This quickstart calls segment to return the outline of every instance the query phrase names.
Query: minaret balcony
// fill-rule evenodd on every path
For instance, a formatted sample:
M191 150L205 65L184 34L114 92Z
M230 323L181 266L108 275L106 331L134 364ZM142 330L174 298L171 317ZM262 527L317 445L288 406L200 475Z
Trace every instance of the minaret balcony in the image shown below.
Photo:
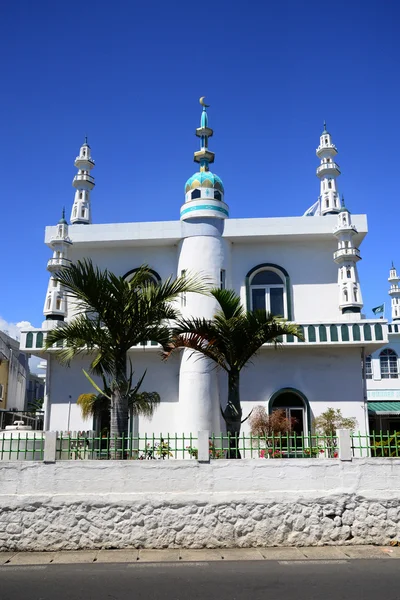
M354 224L341 224L336 226L333 230L333 233L337 238L340 233L352 232L357 233L357 230Z
M199 163L203 160L209 161L207 162L210 163L210 164L214 162L215 154L207 149L201 149L201 150L194 153L194 161Z
M350 259L353 261L358 262L361 258L360 250L357 248L342 248L333 253L333 257L335 262L340 263Z
M400 295L400 288L397 284L395 285L391 285L389 292L388 292L390 296L396 296Z
M341 174L341 172L338 164L334 162L330 162L328 163L324 163L319 166L316 171L318 177L323 178L321 177L328 176L337 176Z
M328 156L336 156L338 152L337 147L333 144L327 144L329 145L323 144L325 145L319 145L317 149L316 150L316 155L320 158Z
M60 268L67 267L70 263L69 259L63 258L50 258L47 263L47 269L50 271L56 271L60 269Z
M94 185L95 185L95 181L93 176L86 174L76 174L73 181L82 182L88 182Z
M90 157L77 156L74 164L77 168L81 169L83 168L84 170L92 168L95 166L95 161Z

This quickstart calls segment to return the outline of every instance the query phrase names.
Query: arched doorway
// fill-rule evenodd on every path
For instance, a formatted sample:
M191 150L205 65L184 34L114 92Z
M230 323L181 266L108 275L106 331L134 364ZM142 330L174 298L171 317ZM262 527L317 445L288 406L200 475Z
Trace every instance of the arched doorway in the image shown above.
M311 429L311 413L308 400L302 392L293 388L282 388L272 395L269 402L269 412L270 414L275 410L281 409L286 411L287 418L294 418L293 431L296 435L305 436L309 434Z

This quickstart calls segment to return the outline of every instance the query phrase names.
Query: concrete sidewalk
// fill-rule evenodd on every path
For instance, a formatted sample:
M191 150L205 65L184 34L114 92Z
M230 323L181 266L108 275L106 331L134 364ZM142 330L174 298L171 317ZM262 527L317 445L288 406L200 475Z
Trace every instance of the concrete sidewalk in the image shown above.
M322 560L326 561L362 559L400 559L400 547L368 546L316 546L300 548L287 547L220 549L165 549L161 550L143 549L71 551L49 552L0 552L0 566L15 565L81 564L98 563L140 563L181 562L238 561L302 561L306 562Z

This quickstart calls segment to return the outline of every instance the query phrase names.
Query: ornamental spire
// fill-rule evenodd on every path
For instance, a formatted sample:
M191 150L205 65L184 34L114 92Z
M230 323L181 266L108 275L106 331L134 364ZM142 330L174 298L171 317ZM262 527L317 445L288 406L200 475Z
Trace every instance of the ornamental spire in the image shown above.
M90 173L95 165L94 161L91 156L91 150L87 140L87 136L85 136L85 140L80 149L79 155L76 158L74 163L78 170L78 172L75 176L72 184L76 191L70 219L71 224L91 224L91 218L90 192L95 186L94 178Z
M215 154L208 149L208 140L213 134L213 130L208 125L208 115L206 109L210 106L204 103L204 96L198 100L203 108L200 121L200 127L196 129L196 136L200 138L200 150L194 153L194 161L200 163L200 172L204 172L209 171L209 164L213 163L214 161Z
M316 151L317 156L322 161L316 171L316 175L320 180L320 194L319 199L321 210L321 215L336 214L340 211L340 200L337 185L337 178L340 174L340 170L339 165L333 160L337 153L337 147L333 144L330 133L326 129L326 121L324 121L324 130L320 137L320 143Z

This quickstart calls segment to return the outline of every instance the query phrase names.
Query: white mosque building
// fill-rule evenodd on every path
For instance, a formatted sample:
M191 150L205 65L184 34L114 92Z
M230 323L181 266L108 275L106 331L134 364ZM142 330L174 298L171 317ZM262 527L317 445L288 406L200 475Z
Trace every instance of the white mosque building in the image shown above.
M355 417L361 432L368 430L367 393L363 368L367 356L375 356L388 342L388 323L381 319L365 319L362 314L362 292L356 265L361 258L360 246L367 232L366 215L353 215L339 198L338 181L340 170L335 159L338 151L325 125L316 152L320 162L316 174L321 184L318 202L303 217L229 219L229 197L220 178L209 170L215 156L208 144L214 132L209 126L207 110L203 104L199 129L195 130L201 146L193 155L199 169L187 180L179 221L96 224L92 222L92 192L96 183L91 173L95 165L86 139L75 160L77 172L73 180L75 194L69 226L64 216L57 225L46 227L45 241L53 253L47 264L49 281L44 304L45 319L42 328L22 332L20 349L47 359L45 428L53 430L92 430L93 423L82 419L76 400L81 393L93 391L82 372L89 362L77 358L68 369L60 365L52 352L44 352L44 338L48 330L74 317L62 288L54 278L54 273L69 262L89 256L96 265L127 277L144 262L151 267L155 282L186 272L203 272L218 286L230 288L239 293L246 309L264 308L300 325L304 334L304 340L287 336L278 350L266 345L241 375L241 395L244 417L257 405L263 405L271 411L279 407L297 419L296 430L309 433L313 419L329 407L340 408L344 416ZM209 367L205 361L193 359L187 350L165 362L161 361L159 348L150 343L130 349L131 359L138 378L147 369L143 389L160 392L161 403L152 419L140 418L138 426L141 433L224 431L219 407L225 405L227 394L226 374ZM182 314L210 318L216 311L213 298L188 293L180 299Z

